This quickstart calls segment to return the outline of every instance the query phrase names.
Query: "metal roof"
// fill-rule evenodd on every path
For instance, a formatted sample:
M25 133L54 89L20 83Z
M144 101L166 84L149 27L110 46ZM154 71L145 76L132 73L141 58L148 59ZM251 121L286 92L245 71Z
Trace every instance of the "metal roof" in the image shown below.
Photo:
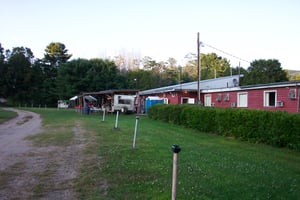
M242 89L254 89L263 88L278 87L282 87L294 85L300 84L300 81L287 81L285 82L279 82L271 83L261 84L249 85L239 87Z
M228 88L237 87L239 84L239 78L243 76L241 75L235 75L231 76L223 77L212 79L204 80L200 81L200 88L201 90L206 89ZM145 95L161 93L168 92L185 90L188 91L197 91L198 85L198 81L193 81L195 82L192 82L180 84L168 86L141 91L140 90L139 95Z
M222 88L212 89L202 90L202 93L221 92L225 92L234 91L241 90L239 91L248 90L262 89L273 88L283 87L296 86L300 86L300 81L289 81L287 82L281 82L269 83L261 84L249 85L236 87L230 88Z
M111 90L107 90L95 92L85 92L81 94L83 95L94 95L109 94L135 94L140 90L134 89L113 89Z

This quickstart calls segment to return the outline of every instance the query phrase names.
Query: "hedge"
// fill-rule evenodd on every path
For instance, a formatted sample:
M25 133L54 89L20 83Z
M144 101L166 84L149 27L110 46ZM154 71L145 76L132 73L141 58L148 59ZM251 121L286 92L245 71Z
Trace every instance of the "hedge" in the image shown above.
M150 118L174 124L182 125L189 128L195 129L199 131L218 134L220 135L232 137L257 143L263 143L279 147L286 147L300 151L300 115L279 111L252 110L246 109L219 108L203 107L196 105L172 105L158 104L149 108L148 115Z

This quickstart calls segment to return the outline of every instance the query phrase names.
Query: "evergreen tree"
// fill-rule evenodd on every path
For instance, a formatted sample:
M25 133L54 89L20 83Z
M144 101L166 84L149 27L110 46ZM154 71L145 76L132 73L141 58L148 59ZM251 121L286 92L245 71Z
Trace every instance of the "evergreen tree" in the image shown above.
M251 63L249 68L247 69L247 73L244 77L242 81L244 86L245 85L260 84L277 82L288 81L287 75L285 71L281 68L281 65L279 61L275 59L267 59L269 60L259 59L261 60L256 60Z

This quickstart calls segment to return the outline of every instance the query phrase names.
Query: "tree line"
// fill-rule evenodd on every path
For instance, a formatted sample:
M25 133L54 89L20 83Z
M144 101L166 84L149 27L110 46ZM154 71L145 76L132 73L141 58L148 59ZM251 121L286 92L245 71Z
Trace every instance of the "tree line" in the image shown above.
M188 61L184 66L179 66L174 58L170 58L166 61L162 61L158 62L147 56L142 59L132 59L129 63L126 57L118 56L113 59L104 59L100 58L88 59L79 58L70 60L72 56L64 44L59 42L51 42L45 49L44 58L34 58L34 55L30 48L24 47L16 47L11 50L6 50L0 45L0 98L4 98L8 100L8 105L39 105L56 106L57 99L68 99L73 96L85 92L100 91L112 89L136 89L143 90L198 80L197 63L197 56L189 53L186 57ZM239 73L245 75L240 83L244 85L286 81L288 80L286 72L282 69L279 61L275 59L253 61L247 69L231 66L228 60L219 56L215 53L201 54L201 80L231 75Z

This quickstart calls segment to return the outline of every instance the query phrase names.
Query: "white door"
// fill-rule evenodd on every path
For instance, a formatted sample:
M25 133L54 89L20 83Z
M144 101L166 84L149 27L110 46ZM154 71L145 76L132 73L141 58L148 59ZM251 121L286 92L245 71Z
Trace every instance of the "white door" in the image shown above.
M211 98L211 94L206 94L204 97L204 106L211 107L212 103Z
M247 107L248 105L248 93L244 92L240 93L238 93L237 96L237 106L240 107Z

